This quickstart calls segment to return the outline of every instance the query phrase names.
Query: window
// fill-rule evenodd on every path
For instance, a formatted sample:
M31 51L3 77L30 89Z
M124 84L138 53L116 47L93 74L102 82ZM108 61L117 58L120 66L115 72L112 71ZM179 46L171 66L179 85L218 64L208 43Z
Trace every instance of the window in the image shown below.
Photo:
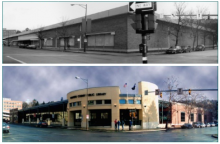
M136 104L141 104L141 100L136 100Z
M47 46L52 46L52 39L45 39L44 41L44 45Z
M101 119L108 119L108 113L101 113Z
M192 122L194 122L194 114L192 114L190 115L191 121Z
M74 38L69 38L68 44L71 46L74 46Z
M102 100L96 100L96 104L102 104Z
M185 112L181 112L181 122L185 122Z
M207 115L204 115L204 121L207 122Z
M111 35L110 33L108 34L102 34L90 36L88 36L88 46L114 46L114 35Z
M77 102L75 102L74 101L73 106L77 106Z
M130 104L134 104L134 100L128 100L129 105Z
M88 96L94 96L94 93L90 93L92 94L88 94Z
M77 102L77 105L80 106L81 106L81 102Z
M74 96L70 97L70 99L78 98L76 97L78 96Z
M88 105L94 105L94 101L88 101Z
M96 119L96 113L91 113L91 119Z
M72 107L72 103L70 103L70 107Z
M201 114L198 114L198 121L201 122L202 121Z
M60 46L64 46L64 38L61 38L60 41Z
M126 104L126 100L124 99L120 99L119 102L121 104Z
M84 95L78 95L78 97L85 97L85 93Z
M111 100L104 100L104 104L111 104Z
M96 96L101 96L106 95L106 93L96 93Z

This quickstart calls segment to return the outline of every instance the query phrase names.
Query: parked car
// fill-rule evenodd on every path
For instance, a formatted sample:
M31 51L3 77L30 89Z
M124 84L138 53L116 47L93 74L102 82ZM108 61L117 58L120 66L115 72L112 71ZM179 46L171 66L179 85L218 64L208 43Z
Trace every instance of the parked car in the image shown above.
M192 50L191 46L181 46L182 52L185 53L189 52L189 54Z
M205 127L210 127L210 124L208 123L204 124L207 126Z
M214 121L216 127L217 125L218 127L218 122L216 121Z
M194 123L192 124L194 128L199 128L200 127L200 123L196 122L192 122Z
M6 122L3 122L3 127L2 125L3 134L4 132L9 133L10 127Z
M198 51L205 51L205 46L203 45L198 45L195 50Z
M38 47L35 45L28 45L27 48L36 49Z
M185 128L189 128L187 129L192 128L194 127L190 124L188 123L187 123L186 123L180 127L183 128L184 129Z
M169 53L174 54L178 53L182 53L183 51L180 46L176 46L175 48L173 47L171 47L167 50L166 51L167 55Z
M36 127L48 127L48 124L45 122L41 122L37 123Z
M203 128L207 126L203 123L200 123L200 128Z
M215 125L214 121L213 123L212 121L210 124L210 127L214 127Z
M19 48L27 48L28 44L19 44Z

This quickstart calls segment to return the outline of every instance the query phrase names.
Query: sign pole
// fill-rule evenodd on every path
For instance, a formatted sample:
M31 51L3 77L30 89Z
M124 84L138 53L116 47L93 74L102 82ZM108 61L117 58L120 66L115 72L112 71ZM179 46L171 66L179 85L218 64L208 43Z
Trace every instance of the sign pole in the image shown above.
M147 56L147 48L148 50L147 43L147 33L142 33L142 43L144 47L143 46L142 57L143 64L147 64L148 63ZM142 29L146 29L145 20L145 14L141 14L142 22Z

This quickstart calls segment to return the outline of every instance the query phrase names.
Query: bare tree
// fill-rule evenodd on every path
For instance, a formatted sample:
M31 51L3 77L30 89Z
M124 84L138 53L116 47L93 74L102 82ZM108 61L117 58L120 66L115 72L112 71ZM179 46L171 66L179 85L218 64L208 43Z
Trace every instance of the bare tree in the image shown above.
M172 92L171 90L175 90L177 89L179 84L178 80L179 79L173 76L170 76L172 77L168 77L167 80L166 78L164 82L168 90L170 90L170 92L166 92L166 93L168 96L168 109L167 116L165 117L169 118L169 116L171 112L172 102L174 102L179 101L179 97L178 97L176 92ZM168 127L168 120L166 122L166 130Z
M43 41L42 43L43 39L44 41L45 35L44 33L43 35L44 27L42 26L35 30L36 32L36 34L39 40L39 48L42 49L43 47Z

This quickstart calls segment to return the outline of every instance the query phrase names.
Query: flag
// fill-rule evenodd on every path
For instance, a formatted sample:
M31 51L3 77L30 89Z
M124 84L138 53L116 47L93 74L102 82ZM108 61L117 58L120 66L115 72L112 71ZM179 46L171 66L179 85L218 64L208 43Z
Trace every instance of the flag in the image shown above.
M135 90L136 82L132 88L132 90Z
M126 82L124 85L124 89L127 85L127 84Z

